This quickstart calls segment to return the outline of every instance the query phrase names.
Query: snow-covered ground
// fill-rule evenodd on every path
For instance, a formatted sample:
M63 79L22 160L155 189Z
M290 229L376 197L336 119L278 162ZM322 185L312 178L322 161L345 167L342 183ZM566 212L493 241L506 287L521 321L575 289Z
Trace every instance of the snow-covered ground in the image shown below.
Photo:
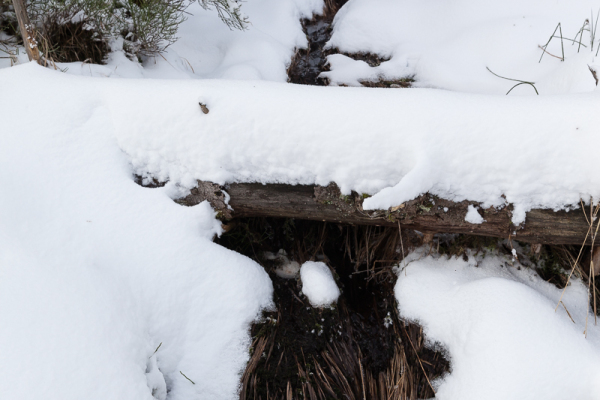
M371 193L364 206L387 209L427 191L452 200L467 199L497 206L510 202L515 205L514 222L522 222L531 207L563 208L600 195L600 179L594 167L598 137L600 98L588 67L596 64L584 31L584 50L565 42L565 62L548 55L538 64L541 49L559 21L565 36L572 39L596 5L586 1L520 2L350 0L336 16L330 46L349 53L373 52L391 59L374 68L339 54L330 56L332 83L354 84L361 79L397 78L415 74L418 86L436 87L406 90L296 86L284 83L294 48L307 46L299 20L323 9L322 0L251 0L242 6L253 24L247 32L229 31L214 15L197 6L180 30L181 39L163 56L138 64L127 59L115 43L108 65L62 64L67 74L29 64L8 68L10 61L2 58L0 74L0 386L1 399L235 399L239 376L248 356L248 326L271 301L271 281L259 265L210 241L222 229L207 203L187 209L172 202L201 179L220 183L246 181L326 184L334 180L345 191ZM447 349L453 372L436 384L439 399L501 398L600 398L600 331L590 323L586 340L582 334L587 312L587 291L578 280L569 287L563 300L574 321L561 308L554 312L560 292L530 271L507 266L500 255L467 262L423 257L417 252L399 276L396 293L403 317L423 323L427 336ZM513 96L502 96L514 83L493 76L485 67L503 76L536 82L539 98L527 84L516 88ZM164 188L144 189L133 182L133 173L170 181ZM560 41L554 38L547 51L561 53ZM470 223L486 223L471 212ZM198 102L205 103L211 112L202 114Z
M600 4L592 0L560 0L549 2L534 0L507 0L498 2L470 0L349 0L336 16L329 46L346 53L375 53L390 60L371 68L363 61L357 61L340 54L330 55L331 72L323 73L335 84L358 85L358 80L377 80L380 76L389 79L415 75L417 85L459 91L494 94L504 94L516 83L498 78L488 71L486 67L501 76L535 83L540 94L554 94L592 91L596 85L587 65L594 65L600 41L600 31L596 35L592 48L590 31L584 31L582 36L577 35L587 18L595 29ZM564 62L546 53L541 61L542 51L538 46L545 46L560 22L564 40L553 38L546 50L560 58L564 47ZM513 95L535 95L533 88L527 84L513 90ZM572 43L576 36L582 45Z
M193 208L181 207L169 198L169 188L147 189L134 184L129 157L119 147L114 125L101 93L93 90L92 81L29 65L1 70L0 84L11 96L0 96L1 123L0 146L0 333L0 397L4 399L152 399L165 399L167 387L170 399L234 399L240 374L248 357L248 326L271 301L272 285L264 269L250 259L212 243L212 236L222 230L207 202Z
M586 285L576 280L568 287L557 310L561 290L543 280L533 271L506 257L492 254L475 256L471 253L468 262L462 259L426 256L430 249L421 249L407 257L399 274L395 290L401 314L406 319L416 321L423 325L425 334L432 345L442 345L452 360L451 373L436 383L436 398L469 400L482 399L600 399L600 331L591 314L587 320L588 293ZM583 334L587 324L587 339Z

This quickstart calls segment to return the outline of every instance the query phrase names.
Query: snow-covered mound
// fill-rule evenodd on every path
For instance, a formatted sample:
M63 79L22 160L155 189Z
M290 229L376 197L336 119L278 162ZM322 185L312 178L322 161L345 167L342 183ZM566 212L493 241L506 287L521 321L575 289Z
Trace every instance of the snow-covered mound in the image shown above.
M580 281L574 281L568 288L556 312L561 290L544 281L530 269L509 265L510 261L499 256L470 257L468 263L463 260L427 257L420 259L418 251L407 258L408 265L399 275L395 290L401 316L423 325L426 337L432 344L437 342L447 350L451 363L451 373L437 381L436 398L468 400L489 399L596 399L600 397L600 328L594 325L594 315L589 315L587 340L584 336L588 303L587 287Z
M302 293L306 295L313 307L323 307L328 306L337 301L340 291L328 266L321 262L313 262L309 261L304 263L301 267L300 271L300 275L302 283Z
M592 91L595 83L587 65L594 65L600 37L595 38L593 50L589 30L577 35L587 18L593 27L597 25L600 3L594 0L558 0L550 2L541 2L537 0L506 0L497 2L476 0L349 0L336 15L332 37L328 45L346 53L374 53L390 59L373 68L363 62L337 53L328 57L332 71L323 73L335 84L359 85L358 80L392 79L416 75L417 85L469 92L504 94L516 83L501 79L491 74L485 67L504 77L535 82L539 93L546 94ZM549 53L562 58L563 47L565 62L547 53L539 63L542 50L537 46L545 46L559 22L562 30L555 33L568 39L554 38L547 48ZM511 95L535 95L535 91L527 84L514 89ZM583 45L573 43L574 38Z
M176 205L169 196L171 187L149 189L135 185L128 155L120 149L111 111L95 82L28 65L0 71L0 215L0 398L8 400L153 399L164 399L168 389L168 399L235 399L241 372L248 357L248 328L261 309L271 303L272 284L261 266L245 257L214 244L211 239L221 228L207 202L191 208Z

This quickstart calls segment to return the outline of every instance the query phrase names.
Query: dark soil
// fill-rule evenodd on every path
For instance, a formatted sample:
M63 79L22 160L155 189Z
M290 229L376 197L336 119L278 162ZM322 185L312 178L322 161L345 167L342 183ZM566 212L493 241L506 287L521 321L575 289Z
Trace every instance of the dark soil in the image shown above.
M392 375L390 370L395 358L402 361L404 385L395 398L428 398L435 395L429 383L449 370L449 364L440 353L425 348L421 328L399 320L393 291L395 276L390 267L402 256L395 251L399 238L398 231L390 228L358 227L284 219L247 219L238 221L233 228L216 242L247 255L263 264L270 274L274 287L274 301L278 310L265 313L262 322L253 325L251 332L253 340L252 357L243 379L242 399L270 399L287 398L290 390L294 397L317 399L378 398L383 395L379 382ZM279 278L273 271L275 266L262 256L264 251L276 252L284 248L290 258L302 263L307 260L321 258L331 267L342 293L335 308L314 309L301 292L301 284L298 280ZM417 236L404 235L403 242L408 247L420 240ZM389 247L396 256L390 256Z

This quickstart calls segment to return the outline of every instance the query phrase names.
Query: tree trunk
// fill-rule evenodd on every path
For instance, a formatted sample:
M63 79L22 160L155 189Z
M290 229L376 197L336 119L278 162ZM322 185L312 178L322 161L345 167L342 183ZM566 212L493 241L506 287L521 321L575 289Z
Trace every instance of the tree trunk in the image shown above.
M13 0L13 4L20 30L28 57L30 61L34 60L39 64L41 64L41 59L36 38L34 26L31 24L26 7L25 0Z
M563 211L536 209L527 213L526 221L523 226L515 226L511 223L512 207L481 209L478 203L466 201L457 203L426 194L389 210L367 211L362 210L363 197L355 193L348 196L341 195L338 187L334 183L328 186L245 183L235 183L224 187L208 182L199 182L199 186L191 191L191 195L175 201L190 207L207 199L222 219L228 219L242 217L281 217L323 221L347 224L389 226L419 230L425 233L458 233L507 238L531 243L580 245L585 241L590 245L592 232L587 236L589 225L583 210ZM485 221L480 224L474 224L464 221L469 204L475 206Z

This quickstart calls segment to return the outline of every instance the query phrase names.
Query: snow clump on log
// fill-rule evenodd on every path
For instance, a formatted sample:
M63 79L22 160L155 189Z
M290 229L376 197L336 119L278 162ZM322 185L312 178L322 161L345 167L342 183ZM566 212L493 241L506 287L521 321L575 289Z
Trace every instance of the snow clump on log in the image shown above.
M469 204L467 213L465 217L465 221L470 223L473 224L480 224L484 222L485 221L474 206Z

